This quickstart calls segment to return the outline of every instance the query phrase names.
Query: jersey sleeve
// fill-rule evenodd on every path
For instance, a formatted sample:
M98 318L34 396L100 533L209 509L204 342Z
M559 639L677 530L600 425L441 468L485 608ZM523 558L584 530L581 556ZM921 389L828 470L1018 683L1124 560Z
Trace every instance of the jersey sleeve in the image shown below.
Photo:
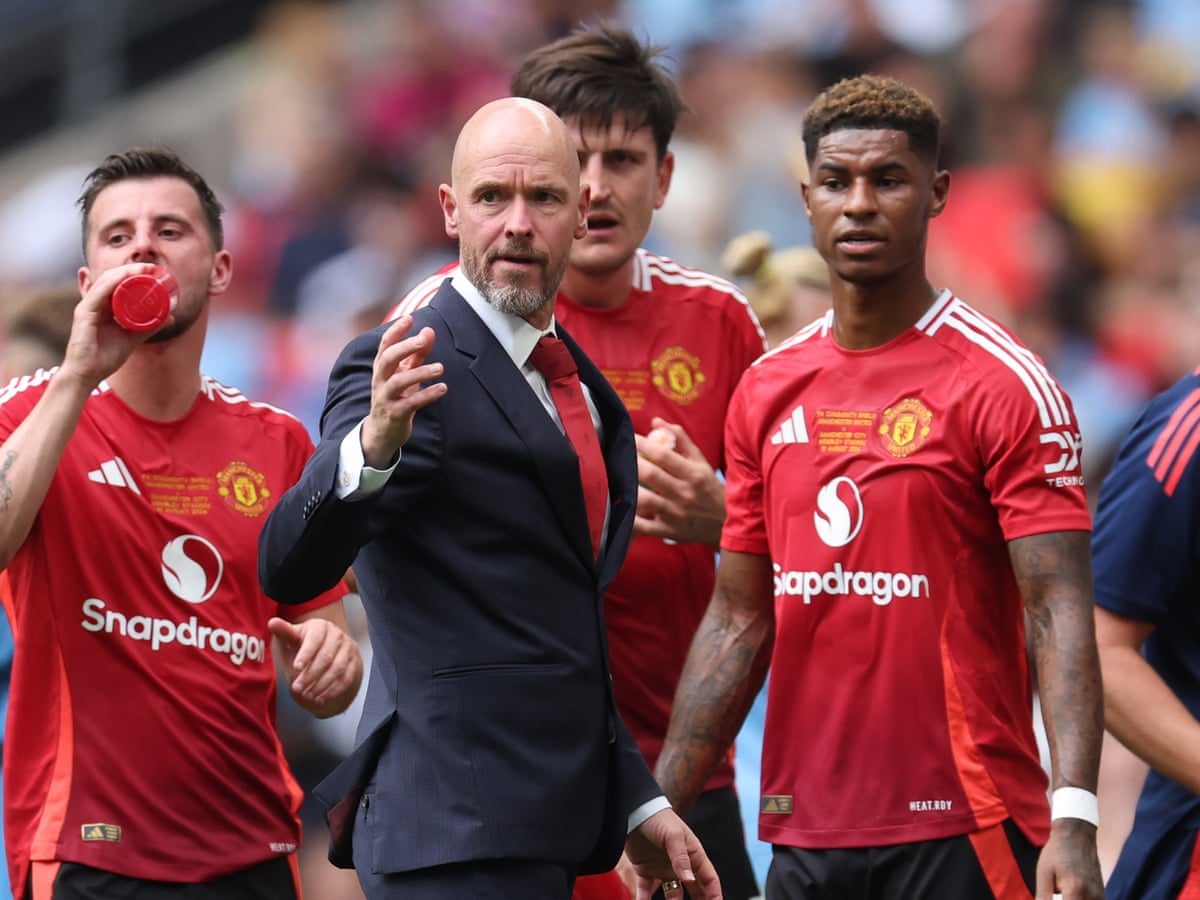
M1196 565L1187 562L1200 559L1200 466L1195 457L1200 438L1200 380L1194 372L1151 401L1122 444L1099 496L1092 545L1096 603L1125 617L1157 625L1170 611L1172 598L1195 596Z
M447 278L452 277L458 269L458 261L454 260L446 264L435 273L425 278L410 289L385 315L382 322L390 322L403 314L411 314L417 310L429 304Z
M57 369L47 370L38 369L35 373L16 377L0 388L0 442L7 440L36 404L44 392L44 386Z
M984 471L984 482L1006 540L1055 531L1090 530L1091 522L1081 465L1082 441L1071 401L1056 380L1033 355L1029 354L1021 366L999 366L993 371L984 370L976 374L975 409L971 418Z
M755 380L754 371L750 370L743 377L731 399L725 422L726 484L726 519L722 530L721 547L738 552L764 554L769 552L765 518L760 429L750 414L753 410L752 393Z
M731 328L736 337L736 342L731 350L740 369L745 370L769 349L765 334L746 297L739 291L734 291L734 297L738 302L730 305Z
M295 621L307 614L323 608L343 599L350 591L344 581L339 581L337 585L319 595L315 598L302 604L294 605L277 604L277 610L276 615L289 621Z
M721 330L722 352L729 360L733 372L740 378L768 349L766 337L748 301L742 293L731 286L731 298L724 304ZM720 472L726 472L728 454L723 438L716 458L712 462L713 468Z

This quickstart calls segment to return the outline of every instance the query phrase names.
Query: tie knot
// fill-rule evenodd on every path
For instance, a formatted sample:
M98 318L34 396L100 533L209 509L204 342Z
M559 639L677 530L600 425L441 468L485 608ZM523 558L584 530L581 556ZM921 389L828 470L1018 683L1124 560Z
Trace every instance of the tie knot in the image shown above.
M549 335L543 335L538 341L529 358L532 365L548 379L552 380L573 375L577 372L576 364L564 342L556 337Z

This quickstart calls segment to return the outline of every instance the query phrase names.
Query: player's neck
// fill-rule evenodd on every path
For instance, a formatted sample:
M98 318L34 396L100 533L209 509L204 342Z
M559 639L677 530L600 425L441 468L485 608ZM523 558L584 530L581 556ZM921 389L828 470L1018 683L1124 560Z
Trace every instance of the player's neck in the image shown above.
M186 333L168 342L143 345L107 380L113 391L133 410L146 418L158 421L173 421L183 417L193 406L200 388L199 364L203 343L203 329L198 323Z
M852 284L835 278L832 287L834 315L834 337L839 345L851 350L864 350L881 346L896 338L914 325L936 300L938 293L923 277L919 284L906 287L898 284Z
M633 283L634 258L632 257L620 267L606 272L588 272L573 266L568 266L561 285L561 292L578 305L596 309L615 309L621 307L628 301Z

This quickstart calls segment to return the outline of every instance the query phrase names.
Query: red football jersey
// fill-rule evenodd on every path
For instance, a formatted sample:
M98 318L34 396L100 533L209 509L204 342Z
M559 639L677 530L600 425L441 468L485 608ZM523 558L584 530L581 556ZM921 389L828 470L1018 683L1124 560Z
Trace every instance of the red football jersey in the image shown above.
M560 291L554 315L602 371L629 410L636 433L648 434L655 415L682 426L715 469L724 468L724 420L729 401L742 374L766 349L765 337L743 294L730 282L640 249L636 255L629 300L616 309L596 309L578 304ZM614 690L621 714L651 766L656 762L667 727L675 689L693 636L711 597L715 578L715 557L712 548L701 544L670 544L656 538L636 537L618 577L609 585L605 607ZM389 313L388 320L427 304L457 268L453 263L414 287ZM709 790L733 783L733 767L727 758L708 786Z
M1091 529L1080 466L1080 437L1071 404L1039 359L1006 329L945 292L917 325L881 347L860 351L843 350L832 338L832 311L763 358L746 375L733 400L727 425L728 513L721 546L730 550L771 556L777 625L764 731L760 835L765 841L807 848L873 846L939 838L983 828L1011 816L1034 842L1047 836L1046 780L1035 744L1021 596L1015 581L1006 542L1041 532Z
M261 592L257 576L258 533L273 502L297 479L313 445L299 421L206 378L192 410L176 422L156 422L138 416L103 383L89 398L28 537L6 571L16 647L4 757L5 828L13 883L23 885L30 859L71 861L136 878L193 882L211 879L295 850L300 840L300 789L290 773L275 728L276 673L266 621L274 614L289 618L335 601L346 591L341 585L302 607L280 607ZM43 394L50 374L41 371L0 390L0 440L9 435Z

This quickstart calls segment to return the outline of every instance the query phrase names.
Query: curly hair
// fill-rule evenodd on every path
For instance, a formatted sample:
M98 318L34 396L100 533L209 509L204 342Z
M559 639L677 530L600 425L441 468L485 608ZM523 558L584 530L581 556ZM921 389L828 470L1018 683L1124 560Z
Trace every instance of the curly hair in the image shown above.
M937 165L940 146L941 118L932 101L917 91L891 77L867 74L841 80L818 95L806 113L802 131L807 162L812 165L821 139L831 133L846 129L882 129L898 131L907 135L910 149L923 160Z
M560 117L577 121L582 127L607 131L619 117L630 132L652 128L659 160L664 158L679 117L689 110L673 78L659 60L665 48L641 43L630 31L610 24L582 28L527 55L511 78L512 95L539 101L555 111Z
M82 213L82 229L85 258L90 214L96 198L105 188L122 181L141 178L172 177L180 178L194 189L199 200L214 247L219 250L223 247L222 205L203 177L188 165L172 150L165 148L135 147L120 153L109 154L85 179L83 192L77 201Z

